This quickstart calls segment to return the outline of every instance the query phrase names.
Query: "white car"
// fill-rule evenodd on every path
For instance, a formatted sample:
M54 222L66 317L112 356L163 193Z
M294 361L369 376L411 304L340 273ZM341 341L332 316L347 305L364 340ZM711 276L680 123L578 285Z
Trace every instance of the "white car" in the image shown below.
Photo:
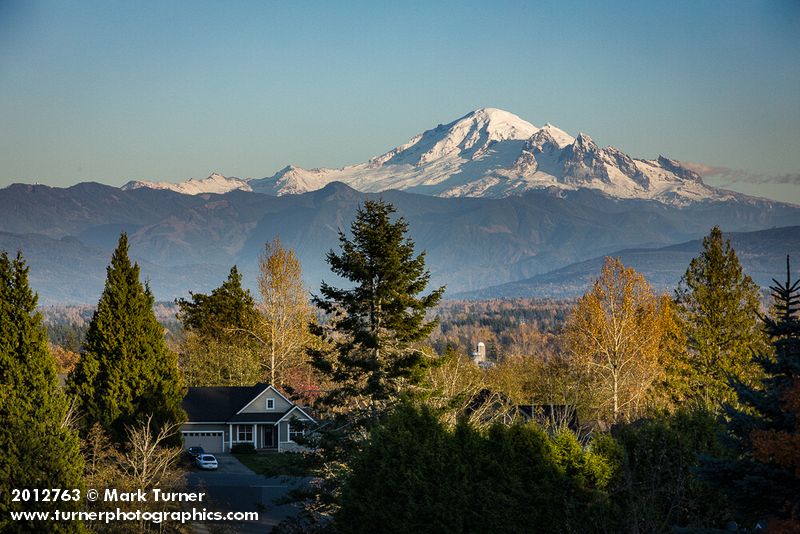
M199 454L196 459L196 464L198 468L205 469L214 470L218 468L218 464L217 460L214 455L206 454Z

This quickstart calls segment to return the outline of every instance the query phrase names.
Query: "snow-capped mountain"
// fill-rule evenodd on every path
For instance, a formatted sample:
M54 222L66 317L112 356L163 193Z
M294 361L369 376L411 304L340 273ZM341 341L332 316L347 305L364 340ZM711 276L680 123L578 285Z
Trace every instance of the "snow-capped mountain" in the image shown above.
M239 189L246 191L253 191L247 181L234 177L226 177L217 173L213 173L205 179L190 179L186 181L178 183L143 181L131 181L122 186L121 189L128 190L145 187L155 189L171 190L179 193L191 195L206 193L218 193L220 194Z
M582 133L574 137L550 124L538 127L509 112L492 108L483 108L445 125L440 125L415 136L406 143L366 162L339 168L306 169L289 165L270 177L246 181L214 174L205 180L191 180L177 184L144 182L131 182L122 188L149 187L172 190L187 194L218 193L239 189L277 195L298 194L320 189L332 182L342 182L362 192L378 192L393 189L444 197L483 197L500 198L535 189L594 189L616 198L657 200L666 203L680 205L703 200L728 200L741 195L704 185L700 176L677 161L660 156L653 160L632 158L614 147L600 148L589 136Z
M573 189L587 188L599 190L613 197L651 199L674 204L710 199L730 199L734 194L706 186L698 175L676 161L659 156L656 160L635 159L613 147L599 148L588 135L580 134L575 138L551 124L537 127L513 114L499 109L485 108L474 111L455 121L418 134L405 144L363 163L339 168L305 169L289 165L273 176L248 182L254 191L276 195L295 194L315 190L333 181L343 182L360 191L375 192L394 189L445 197L503 197L522 193L528 190L548 188Z

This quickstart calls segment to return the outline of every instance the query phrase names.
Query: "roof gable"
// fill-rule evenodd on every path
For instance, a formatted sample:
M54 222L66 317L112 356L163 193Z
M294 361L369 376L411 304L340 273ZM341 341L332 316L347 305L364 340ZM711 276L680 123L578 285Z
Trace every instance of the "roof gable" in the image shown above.
M276 388L266 384L258 384L254 386L196 387L189 387L187 393L182 402L182 407L186 411L189 422L202 422L215 423L236 422L248 420L271 421L277 421L290 412L295 408L295 404ZM275 410L267 411L265 406L255 409L254 403L266 393L275 392L276 402Z
M247 412L270 413L275 412L284 413L290 410L294 407L294 403L276 388L272 385L267 385L264 389L255 396L245 405L240 408L236 413L241 414ZM265 399L268 397L275 399L275 408L272 410L266 410Z
M278 422L285 420L295 418L290 416L295 412L299 412L309 420L314 423L317 423L312 417L303 410L299 406L295 405L292 409L285 413L281 419ZM302 420L302 417L297 419Z

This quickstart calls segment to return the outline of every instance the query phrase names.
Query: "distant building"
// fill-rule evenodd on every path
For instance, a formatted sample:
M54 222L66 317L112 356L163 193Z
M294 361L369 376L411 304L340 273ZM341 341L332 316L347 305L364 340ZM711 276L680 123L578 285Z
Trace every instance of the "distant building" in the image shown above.
M476 347L475 351L471 355L474 363L481 367L491 367L495 364L487 358L486 347L483 342L479 342Z

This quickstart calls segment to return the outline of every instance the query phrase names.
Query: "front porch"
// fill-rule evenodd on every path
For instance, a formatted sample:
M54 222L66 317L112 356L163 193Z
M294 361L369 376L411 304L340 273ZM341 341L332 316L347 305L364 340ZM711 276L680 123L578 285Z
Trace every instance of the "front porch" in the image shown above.
M255 449L261 451L273 451L278 452L280 448L279 431L279 427L277 423L255 423L251 424L231 424L229 433L230 439L230 449L235 445L245 443L252 444Z
M293 426L291 421L278 421L274 422L234 423L229 424L229 441L227 449L229 452L236 444L251 444L255 450L267 452L271 451L279 452L303 450L305 448L294 442L295 437L305 435L305 428L297 424Z

